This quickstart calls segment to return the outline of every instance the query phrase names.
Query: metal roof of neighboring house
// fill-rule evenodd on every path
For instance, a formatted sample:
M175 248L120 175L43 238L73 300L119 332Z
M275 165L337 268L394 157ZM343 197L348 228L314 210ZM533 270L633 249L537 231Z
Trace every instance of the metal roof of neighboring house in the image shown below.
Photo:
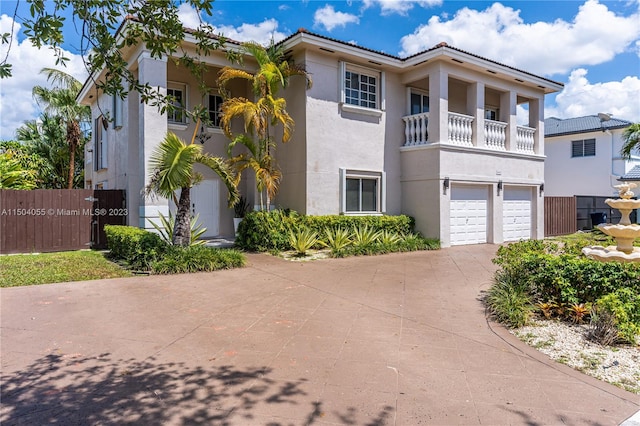
M631 180L640 180L640 166L634 166L629 172L619 178L618 180L622 181Z
M633 123L626 120L618 119L609 116L605 114L601 114L603 118L598 115L592 115L565 119L561 119L554 117L548 118L544 120L545 130L545 137L584 133L596 131L603 131L609 129L616 129L625 128ZM607 120L605 117L611 117Z

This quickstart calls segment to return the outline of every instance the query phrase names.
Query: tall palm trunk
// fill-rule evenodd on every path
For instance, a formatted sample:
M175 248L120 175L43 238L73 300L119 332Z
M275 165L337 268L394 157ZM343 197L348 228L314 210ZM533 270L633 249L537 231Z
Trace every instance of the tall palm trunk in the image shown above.
M66 136L67 141L69 149L69 164L68 185L68 189L73 189L74 184L75 170L75 154L78 147L80 143L81 135L80 127L78 121L72 120L67 123Z
M177 209L173 233L172 240L173 245L182 246L190 246L190 209L191 205L190 198L190 187L182 187L178 204Z

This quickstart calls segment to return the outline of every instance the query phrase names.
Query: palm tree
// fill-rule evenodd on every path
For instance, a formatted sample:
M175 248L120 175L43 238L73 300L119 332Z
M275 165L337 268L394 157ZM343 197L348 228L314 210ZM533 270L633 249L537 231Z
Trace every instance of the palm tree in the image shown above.
M19 160L10 152L0 153L0 189L11 189L26 190L36 188L35 173L33 170L24 169Z
M69 152L65 137L65 129L58 117L43 113L39 119L26 121L16 132L16 137L22 144L27 152L34 155L41 160L37 168L37 180L39 188L56 189L68 188L69 164ZM83 159L83 139L74 160L76 167L82 167ZM81 187L83 183L83 173L74 173L74 186Z
M253 56L258 61L258 70L253 74L240 69L225 67L221 72L218 79L225 100L222 105L221 126L226 136L232 140L229 150L238 144L244 145L249 151L233 158L232 162L239 172L249 167L255 172L257 188L260 193L261 210L263 207L262 193L266 191L266 207L269 211L271 201L277 193L281 174L273 156L276 145L273 141L272 128L280 124L283 129L281 141L285 143L289 141L293 133L294 122L286 109L286 100L277 96L280 89L288 86L290 76L301 76L306 79L307 88L311 87L311 79L303 67L289 63L281 46L273 44L266 48L254 42L242 43L243 53ZM229 97L225 89L230 80L239 79L250 81L255 101L240 97ZM231 122L233 117L243 117L245 134L234 136L231 130ZM257 139L255 143L253 137Z
M41 73L46 75L49 82L53 84L53 88L48 88L40 86L35 86L32 90L33 95L37 102L44 104L46 113L50 113L59 117L63 123L66 129L66 142L68 146L69 154L69 164L67 180L67 188L72 189L74 185L75 167L75 155L82 142L82 134L80 123L89 120L91 113L89 107L81 105L76 102L76 98L82 87L82 83L69 74L59 70L51 68L42 68Z
M190 244L190 189L202 180L202 176L193 169L196 163L205 165L218 175L229 191L229 207L233 206L239 199L237 188L238 181L235 174L227 162L222 158L214 157L202 152L202 146L194 143L196 132L189 145L173 133L169 132L150 157L150 169L151 179L146 188L146 194L156 194L174 201L177 207L172 239L173 245L186 246ZM179 200L175 193L180 189ZM198 121L196 128L200 125Z
M623 146L621 150L621 154L624 159L630 159L633 151L636 150L640 150L640 123L636 123L629 125L625 130L623 134Z

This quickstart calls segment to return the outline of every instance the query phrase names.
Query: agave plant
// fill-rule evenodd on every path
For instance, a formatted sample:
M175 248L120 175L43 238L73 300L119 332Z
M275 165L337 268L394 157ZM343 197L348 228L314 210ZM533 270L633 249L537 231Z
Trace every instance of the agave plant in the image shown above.
M344 249L352 243L351 238L351 234L348 230L340 228L325 228L325 232L326 242L322 241L320 243L325 246L329 248L333 251L338 251Z
M398 244L398 243L402 241L402 239L397 233L387 230L385 230L380 233L379 238L380 243L381 243L386 246L394 246Z
M366 225L362 227L355 227L353 234L353 241L355 245L360 246L366 246L371 245L375 243L379 240L380 236L380 231L376 231L373 229L371 229Z
M159 212L160 225L151 220L149 220L153 227L157 230L164 241L170 244L172 243L172 239L175 223L175 218L170 211L168 218ZM191 235L190 242L190 246L197 246L206 244L206 240L199 240L200 237L206 232L207 228L202 226L202 224L198 223L199 213L191 219L190 226L190 231Z
M289 236L289 241L292 248L296 251L296 255L301 257L306 255L309 250L318 243L317 234L309 229L305 228L302 228L296 231L290 229Z

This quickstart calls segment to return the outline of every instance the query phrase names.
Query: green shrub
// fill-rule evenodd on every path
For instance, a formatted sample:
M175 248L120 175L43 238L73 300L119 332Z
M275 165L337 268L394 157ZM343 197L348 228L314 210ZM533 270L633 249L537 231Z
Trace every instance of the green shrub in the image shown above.
M512 327L519 327L525 325L531 316L534 309L530 296L528 295L526 287L506 273L502 271L498 271L495 278L495 282L488 292L486 300L489 310L498 321Z
M325 240L320 242L323 246L330 248L334 252L339 252L351 244L351 234L348 230L341 228L325 228L324 234Z
M306 256L307 252L311 249L318 243L317 234L310 230L305 228L301 228L296 231L290 229L289 237L289 241L291 246L296 253L297 256Z
M640 325L640 265L631 263L609 262L600 262L586 258L581 253L582 247L602 241L607 244L606 237L597 234L580 234L574 237L566 237L561 241L524 241L500 247L493 261L500 266L494 286L496 294L508 301L508 296L500 294L513 288L513 306L517 306L523 291L531 303L535 304L546 317L566 315L573 320L581 319L587 315L584 307L596 304L591 320L594 336L601 341L608 340L611 335L609 322L614 321L618 332L627 341L638 332ZM511 319L509 314L495 314L498 319L509 324L520 323ZM501 282L518 283L517 287L500 285Z
M403 215L397 216L359 216L337 215L315 216L304 216L289 210L276 210L271 212L256 211L248 213L240 224L236 241L236 245L243 250L264 252L289 250L290 246L289 236L291 230L296 231L301 228L307 228L321 237L323 242L328 243L324 238L327 229L350 229L366 227L376 232L387 231L402 235L413 233L415 221L411 217Z
M598 312L606 311L612 317L618 333L618 338L627 343L635 344L637 336L640 335L640 293L632 291L630 288L621 288L598 299L596 303Z
M197 272L218 270L244 266L247 260L242 253L236 250L228 249L219 249L203 246L192 246L186 247L172 246L161 259L159 259L152 263L151 267L152 273L159 274L190 273Z
M175 218L170 211L168 218L161 213L159 213L160 224L156 224L153 220L148 220L158 232L161 238L168 244L172 244L175 222ZM198 240L206 231L208 229L201 224L203 223L198 223L199 213L190 219L190 245L206 245L206 240Z
M110 251L110 257L116 260L121 260L127 263L129 269L145 271L149 270L151 264L168 250L169 245L163 241L159 235L136 227L115 225L105 225L105 231L107 239L107 244Z

